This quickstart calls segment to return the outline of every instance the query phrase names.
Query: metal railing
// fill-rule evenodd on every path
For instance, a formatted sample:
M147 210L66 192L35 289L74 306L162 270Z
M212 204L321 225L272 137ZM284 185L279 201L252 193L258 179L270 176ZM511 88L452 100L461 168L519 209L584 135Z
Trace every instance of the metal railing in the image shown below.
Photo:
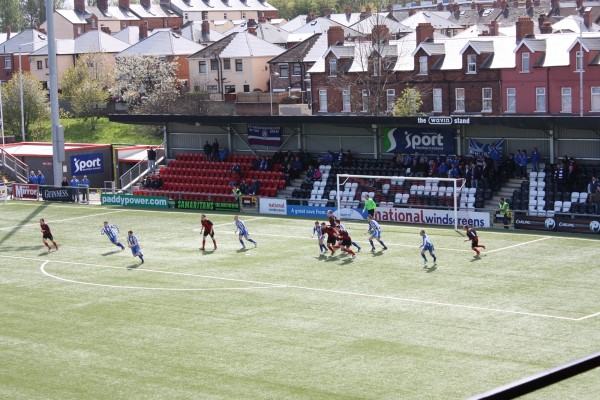
M22 183L26 183L28 180L28 165L21 161L17 158L13 156L4 149L0 147L0 168L4 171L14 176L16 180Z
M133 186L139 182L144 176L150 172L148 165L148 158L146 157L138 162L130 169L119 177L119 185L121 190L125 192L129 190ZM165 158L165 142L155 148L157 153L156 166L157 166L164 162Z

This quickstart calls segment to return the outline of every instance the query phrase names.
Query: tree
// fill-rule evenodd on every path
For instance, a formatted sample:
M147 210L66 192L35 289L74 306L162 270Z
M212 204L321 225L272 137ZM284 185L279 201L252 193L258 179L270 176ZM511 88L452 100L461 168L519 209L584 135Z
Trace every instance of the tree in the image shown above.
M14 31L18 31L22 29L24 25L24 20L20 8L19 0L0 0L0 31L5 32L10 28Z
M50 115L49 104L47 93L43 88L41 84L33 75L28 72L23 72L23 100L24 122L26 137L30 135L31 127L48 119ZM21 129L20 83L20 74L16 72L11 80L4 85L2 94L5 128L9 131L17 136Z
M178 81L176 74L178 63L158 56L149 56L136 55L116 58L115 79L116 83L111 90L113 98L118 97L126 101L131 111L139 113L178 113L176 103L182 92L182 83Z
M402 95L398 98L394 105L392 114L395 116L415 116L420 114L420 108L422 107L423 103L421 94L418 89L411 87L407 87L402 91Z
M113 65L110 61L112 56L102 53L88 53L79 57L74 65L66 71L61 80L61 88L62 92L61 97L70 101L71 106L76 115L91 123L90 124L93 131L96 127L97 122L101 115L101 110L105 105L109 97L108 89L114 85Z

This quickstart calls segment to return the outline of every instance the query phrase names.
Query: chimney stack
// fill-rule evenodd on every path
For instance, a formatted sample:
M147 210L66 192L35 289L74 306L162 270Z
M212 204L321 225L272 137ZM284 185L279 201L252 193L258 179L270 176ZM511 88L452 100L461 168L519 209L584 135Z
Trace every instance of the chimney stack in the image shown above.
M331 47L337 45L343 45L344 41L344 31L342 26L337 25L334 25L330 26L327 32L327 39L328 47Z
M101 27L101 31L109 35L111 34L110 28L108 27L103 27L105 26Z
M387 5L387 12L393 12L393 3L392 5L391 3Z
M210 34L210 24L208 20L203 20L201 26L201 33L204 38Z
M490 27L489 34L491 36L498 36L499 30L498 22L494 20L493 19L490 23Z
M473 1L472 3L471 1L470 8L473 10L477 8L478 4L477 4Z
M106 11L108 8L108 0L98 0L96 1L97 7L98 9L102 11Z
M375 25L372 29L371 39L373 44L376 44L388 42L390 37L389 32L389 28L385 25Z
M142 40L146 39L148 36L148 28L145 23L141 23L139 29L139 33L141 41Z
M583 19L585 26L589 29L593 28L592 27L593 22L591 13L589 10L585 10L583 14Z
M531 19L524 17L520 17L515 24L516 30L516 42L518 43L528 35L533 35L534 31L533 21Z
M8 26L6 30L6 38L7 40L10 39L12 32L12 30L10 26Z
M310 14L309 12L306 18L306 23L308 23L314 20L316 17L314 12L310 12Z
M552 23L548 21L544 22L540 28L540 33L543 34L551 34L553 30L552 27Z
M433 41L434 35L434 31L433 26L429 23L419 23L415 30L416 36L416 42L417 46L421 43L425 41L427 39L432 39Z
M544 14L540 14L540 16L538 18L538 26L540 31L543 25L546 20L546 15Z
M150 9L152 4L151 0L140 0L140 4L146 9Z
M260 15L258 18L258 22L263 24L266 23L267 23L267 19L264 15Z
M247 26L250 27L256 27L257 25L256 20L253 19L249 19L247 23Z
M411 8L410 10L409 8L408 15L411 16L412 16L416 14L416 10Z
M126 10L129 10L130 6L130 0L119 0L119 7Z
M352 13L352 8L350 7L345 7L344 12L347 18L349 18Z
M85 6L86 0L74 0L74 11L77 12L81 13L85 13Z
M247 31L248 33L253 35L257 37L256 26L248 26Z
M476 6L477 9L480 16L482 14L484 9L484 5L481 3L477 3Z
M444 9L444 4L442 2L438 2L436 8L437 11L443 11Z

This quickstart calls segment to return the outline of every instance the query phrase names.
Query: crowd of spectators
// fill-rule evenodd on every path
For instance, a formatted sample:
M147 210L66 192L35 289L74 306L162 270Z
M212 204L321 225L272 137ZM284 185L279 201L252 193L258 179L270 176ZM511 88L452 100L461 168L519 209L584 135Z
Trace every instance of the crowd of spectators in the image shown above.
M163 181L162 177L158 174L150 174L145 176L142 180L140 185L142 189L162 189L163 187Z

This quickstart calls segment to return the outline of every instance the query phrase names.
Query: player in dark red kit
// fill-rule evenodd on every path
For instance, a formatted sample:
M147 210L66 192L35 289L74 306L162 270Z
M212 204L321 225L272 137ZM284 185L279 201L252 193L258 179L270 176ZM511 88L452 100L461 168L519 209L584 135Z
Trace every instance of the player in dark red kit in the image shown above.
M40 225L43 236L43 241L44 245L48 248L48 252L52 251L50 246L47 242L47 240L50 240L53 244L55 246L56 250L58 250L58 246L56 242L54 240L49 226L45 223L44 219L40 219Z
M343 229L344 228L339 228L338 231L338 238L341 239L341 250L351 255L352 258L355 258L355 254L350 248L351 245L352 247L352 240L347 230Z
M334 254L336 250L334 246L336 245L337 239L337 233L336 229L332 226L328 226L323 222L321 225L322 232L326 234L327 234L327 248L331 251L331 255L335 255Z
M214 245L214 250L218 249L217 248L216 240L214 238L214 234L213 223L205 217L207 216L203 214L201 216L201 222L202 226L200 234L204 236L203 237L202 243L202 247L200 250L204 251L205 247L206 237L210 235Z
M485 245L479 245L478 242L478 237L476 231L468 226L469 225L464 225L464 230L465 228L467 236L469 238L465 239L465 242L470 240L472 249L475 251L477 258L480 254L480 251L476 248L481 248L485 249Z
M336 221L336 217L334 216L333 211L329 210L328 209L327 214L328 220L331 227L335 228L337 225Z

